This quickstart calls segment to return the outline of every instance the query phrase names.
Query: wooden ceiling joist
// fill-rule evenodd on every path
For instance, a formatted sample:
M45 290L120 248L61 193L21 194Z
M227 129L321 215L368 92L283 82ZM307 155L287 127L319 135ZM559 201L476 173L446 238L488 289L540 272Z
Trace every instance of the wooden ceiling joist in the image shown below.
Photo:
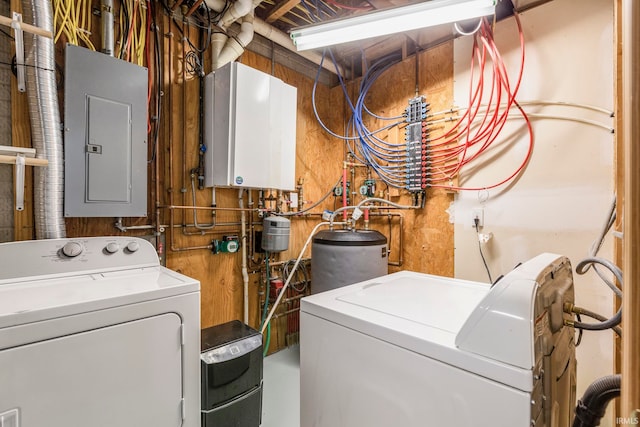
M279 19L301 2L298 0L284 0L284 1L276 5L272 11L268 15L264 20L268 23L272 23Z

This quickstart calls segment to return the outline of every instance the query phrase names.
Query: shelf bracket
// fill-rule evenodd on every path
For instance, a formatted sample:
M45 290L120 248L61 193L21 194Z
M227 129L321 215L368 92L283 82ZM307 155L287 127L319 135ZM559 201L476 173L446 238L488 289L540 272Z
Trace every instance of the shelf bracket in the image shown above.
M21 93L26 91L25 78L24 55L24 43L22 25L22 15L16 12L12 12L13 19L11 25L14 31L16 58L18 89Z

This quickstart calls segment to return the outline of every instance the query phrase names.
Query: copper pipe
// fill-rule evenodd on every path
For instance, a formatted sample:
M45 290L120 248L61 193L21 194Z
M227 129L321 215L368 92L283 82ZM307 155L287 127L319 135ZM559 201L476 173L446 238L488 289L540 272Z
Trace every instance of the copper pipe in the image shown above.
M176 252L181 252L195 250L200 250L205 249L210 250L214 249L212 245L206 245L186 247L179 247L175 245L174 225L174 221L173 210L171 210L172 215L170 215L170 225L169 229L170 241L170 247L171 251Z
M182 4L184 0L177 0L175 4L171 7L171 11L173 12Z
M275 314L271 317L274 319L276 319L280 317L288 315L299 311L300 309L300 307L295 307L295 308L288 310L287 311Z
M356 168L352 166L350 169L351 181L351 199L350 199L352 204L355 204L356 198L358 194L358 192L356 188Z
M203 0L197 0L193 5L188 11L185 15L185 17L188 17L202 4Z
M172 21L172 17L167 17L168 26L169 30L167 34L168 40L168 68L167 79L168 115L172 114L173 108L173 87L172 83L173 69L173 44ZM169 159L168 164L169 186L167 190L169 194L169 204L174 205L174 199L173 195L174 187L173 166L174 158L173 154L174 150L173 143L173 121L170 119L165 121L168 123L168 143ZM174 221L174 211L170 210L170 224L173 225ZM172 250L174 245L174 237L172 230L170 236ZM160 210L162 206L158 206L158 210ZM176 4L175 8L180 4Z
M236 227L242 225L238 222L227 222L217 225L217 227ZM196 224L190 223L189 223L185 225L188 228L194 228ZM182 228L182 224L176 224L175 227L178 228ZM261 225L263 223L259 222L256 222L253 224L257 225ZM167 228L170 226L166 225L163 225L163 227Z
M270 267L273 267L283 265L286 263L292 261L290 260L286 260L288 261L284 261L270 262ZM306 262L310 262L311 258L302 258L300 262L300 264L302 264Z
M300 294L294 296L285 298L281 300L281 303L289 303L300 299L309 295L304 294Z
M182 154L181 185L182 201L182 205L187 205L187 190L186 186L187 164L187 113L186 78L186 47L185 43L188 36L185 32L187 28L186 21L186 17L183 17L182 30L182 109ZM186 224L186 212L182 211L182 224Z
M347 198L348 197L347 192L347 164L345 161L343 167L342 188L342 206L345 207L348 205ZM348 214L346 210L343 213L343 221L346 221L348 217Z
M190 206L168 205L163 205L159 207L162 209L167 209L172 210L176 209L181 210L195 210L218 211L236 211L241 212L239 211L252 212L259 212L259 209L241 208L228 208L216 207L194 206Z
M398 251L399 253L399 257L398 261L388 261L388 265L395 266L402 266L404 261L403 257L404 247L403 231L404 229L404 216L399 213L393 213L387 212L389 213L377 212L370 212L370 216L380 217L391 216L395 216L400 218L399 225L400 229L399 236L399 247Z
M160 174L159 167L159 144L154 143L154 154L153 152L154 160L154 166L153 170L155 183L154 212L156 227L156 235L160 235L161 223L160 211L159 207L160 203L160 185L159 178ZM159 135L159 128L160 124L159 119L162 111L156 110L156 135ZM156 44L159 39L157 36L159 29L156 25L153 31L154 31L154 37L153 41L154 45L154 51L155 53ZM160 97L161 90L157 90L156 96ZM157 85L162 85L164 82L158 80ZM161 100L156 99L156 106ZM156 14L156 9L154 8L151 10ZM158 74L161 70L153 70ZM158 46L156 50L160 51L160 46ZM151 68L151 63L147 65Z
M182 234L186 236L199 236L229 234L235 234L239 235L240 234L240 230L211 230L198 232L184 231L187 229L181 225L176 225L182 229Z

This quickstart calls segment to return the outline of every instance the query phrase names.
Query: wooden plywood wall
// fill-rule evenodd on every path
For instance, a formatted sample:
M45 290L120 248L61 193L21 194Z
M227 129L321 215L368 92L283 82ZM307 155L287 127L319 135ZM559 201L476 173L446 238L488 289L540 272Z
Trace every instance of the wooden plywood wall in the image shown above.
M425 96L432 111L441 111L451 107L453 96L453 46L452 42L443 44L428 51L420 52L417 57L418 64L415 55L404 60L387 71L375 82L366 100L367 107L374 113L391 116L402 114L408 104L408 100L418 95ZM427 189L425 209L395 212L404 216L404 228L400 228L399 221L392 221L390 249L392 262L399 260L399 237L402 232L403 242L402 266L390 266L390 272L401 270L410 270L453 277L453 226L449 221L447 210L453 199L453 195L443 190ZM408 194L386 189L380 184L377 188L385 190L383 196L394 202L406 205L412 204L412 199ZM372 217L372 227L389 237L389 227L385 218ZM394 129L379 135L393 142L405 141L403 129ZM366 122L372 130L387 124L370 119ZM350 83L349 91L354 97L359 81ZM433 128L432 136L436 137L442 132L443 128ZM363 171L359 170L361 180Z
M185 53L189 50L181 34L182 22L172 23L165 14L159 12L158 19L164 67L161 127L156 159L149 164L149 215L145 218L122 218L122 224L129 229L124 232L115 227L116 218L66 218L68 237L111 235L151 235L159 233L166 241L162 249L166 256L166 266L201 281L201 324L203 328L235 319L243 319L243 287L240 254L213 254L206 247L224 235L240 235L240 211L216 211L215 219L218 225L213 230L199 230L193 227L194 211L166 207L192 205L194 197L197 206L208 207L213 203L211 189L191 191L191 169L197 166L199 143L199 78L183 70ZM332 189L341 176L345 149L342 142L324 132L314 116L311 98L314 81L280 64L272 64L270 59L247 51L239 60L249 66L274 75L297 88L297 131L295 176L303 185L305 208ZM426 208L416 211L392 211L393 216L372 217L371 226L391 238L391 262L400 261L400 235L403 239L402 266L391 266L390 271L406 269L449 276L453 275L453 229L446 212L453 196L445 192L428 190ZM452 43L419 54L417 79L421 94L425 95L435 111L450 106L452 101ZM368 105L373 111L403 112L409 98L415 96L416 76L416 58L411 57L398 64L381 77L372 90ZM342 89L318 85L316 97L318 113L329 127L339 133L344 131L346 109ZM292 218L290 249L278 255L278 260L289 260L297 256L312 229L320 220L318 213L338 206L340 202L331 196L310 215ZM257 328L259 321L260 265L249 263L250 275L249 284L249 324ZM239 206L238 189L216 189L216 206L235 209ZM13 106L22 119L16 125L13 133L28 135L26 105L18 99ZM285 345L282 320L278 319L273 327L272 340L274 350ZM33 222L22 218L19 226L30 233L15 234L22 239L32 237ZM212 221L212 211L196 211L198 224L206 224ZM410 204L412 199L406 195L383 193L397 203ZM246 218L259 229L261 220L255 212ZM363 168L356 168L356 185L366 177ZM60 64L64 48L59 41L56 48ZM210 72L208 52L205 56L205 71ZM197 42L197 31L190 29L190 37ZM258 191L250 193L256 207ZM352 93L358 82L350 82L349 89ZM156 199L160 208L157 218L155 214ZM246 207L250 200L246 193L243 200ZM247 235L247 244L251 243L252 235ZM97 17L93 28L98 28Z

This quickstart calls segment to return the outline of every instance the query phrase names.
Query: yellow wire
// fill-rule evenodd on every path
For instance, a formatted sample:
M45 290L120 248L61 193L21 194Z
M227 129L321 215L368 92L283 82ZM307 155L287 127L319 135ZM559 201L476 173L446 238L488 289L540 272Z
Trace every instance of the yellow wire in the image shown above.
M124 42L123 39L124 35L123 34L123 12L124 2L122 2L120 7L119 14L119 20L118 18L119 26L119 38L118 43L116 43L115 51L114 53L115 57L120 58Z
M129 59L129 61L133 63L135 62L134 57L136 56L137 48L137 36L138 36L136 28L136 24L138 20L137 13L136 16L136 20L131 20L131 29L130 33L132 34L132 40L130 46L129 52L131 52ZM133 0L132 10L138 9L138 0Z
M73 3L69 2L69 0L65 0L67 11L67 16L65 33L71 44L77 45L78 43L77 38L77 34L75 30L74 16L72 7Z
M82 10L81 10L83 18L82 21L82 26L85 30L84 37L87 43L87 45L90 49L95 51L96 49L92 42L90 38L92 33L91 32L92 13L91 12L91 4L90 0L83 0L82 3Z
M73 5L73 0L66 0L69 13L69 18L68 22L69 32L71 35L73 44L78 45L77 22L77 16L74 12L73 8L74 4Z
M146 21L147 23L146 8L148 7L145 0L139 1L140 13L140 33L138 37L137 59L137 63L140 67L144 65L144 55L146 40Z
M125 61L131 61L131 54L133 39L132 34L134 34L134 31L132 31L134 23L133 18L133 2L130 0L126 0L127 8L127 14L129 18L128 26L123 42L123 48L125 49L123 53Z
M58 27L57 23L60 11L59 8L59 0L53 0L54 12L54 17L53 21L54 25L54 33L57 33L57 29Z
M87 0L82 0L75 3L76 11L76 18L77 16L76 25L78 22L78 18L80 21L80 26L76 26L76 31L80 40L81 40L86 47L92 50L96 50L90 38L91 32L86 28L87 18L86 10L87 8Z
M92 12L91 1L90 0L86 0L86 4L85 11L87 18L87 29L90 33L92 30L92 26L93 16Z
M67 32L66 24L69 17L69 10L64 6L66 6L64 0L56 0L59 4L59 6L63 9L62 12L64 14L62 17L61 22L53 42L57 42L59 38L62 34L64 32L67 37L68 38L69 38Z
M77 21L80 23L80 28L87 28L83 25L87 22L85 22L85 17L84 10L85 0L76 0L76 9L77 13L76 14L78 17Z
M79 44L78 29L78 11L76 7L75 2L74 0L66 0L70 2L68 6L72 13L71 12L71 17L72 29L74 36L75 44Z

